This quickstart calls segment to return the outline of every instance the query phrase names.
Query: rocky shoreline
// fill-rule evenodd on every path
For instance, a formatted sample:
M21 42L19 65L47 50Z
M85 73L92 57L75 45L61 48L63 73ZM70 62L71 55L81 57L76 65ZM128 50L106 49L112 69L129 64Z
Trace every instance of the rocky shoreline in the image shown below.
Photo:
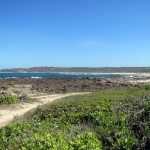
M134 86L138 84L143 84L140 79L122 78L91 78L85 77L87 78L43 78L39 79L23 78L16 78L4 79L0 79L0 91L6 91L11 89L14 94L17 90L18 89L24 89L30 91L31 95L33 93L62 93L81 92L90 92L104 90L109 89L113 89L128 88ZM143 80L146 81L146 79Z

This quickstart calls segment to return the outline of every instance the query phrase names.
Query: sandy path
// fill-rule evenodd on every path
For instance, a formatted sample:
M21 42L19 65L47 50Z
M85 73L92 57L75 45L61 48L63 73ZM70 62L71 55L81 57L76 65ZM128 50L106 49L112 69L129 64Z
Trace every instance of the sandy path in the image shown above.
M22 103L24 102L17 104L15 104L11 106L11 105L6 108L2 108L0 111L0 128L3 127L11 122L16 117L22 116L23 115L29 111L37 107L50 102L66 97L76 95L83 94L87 94L85 93L70 93L66 94L58 94L50 95L38 96L34 96L34 98L38 99L38 101L30 103L24 103L26 102Z

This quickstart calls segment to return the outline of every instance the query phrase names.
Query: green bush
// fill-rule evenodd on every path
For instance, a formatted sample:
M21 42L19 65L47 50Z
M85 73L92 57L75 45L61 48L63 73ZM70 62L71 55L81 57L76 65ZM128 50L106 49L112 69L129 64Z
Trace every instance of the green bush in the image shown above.
M70 143L73 150L102 150L102 145L101 143L93 133L89 132L85 133L83 133L75 137L74 138Z
M0 95L0 105L11 104L13 104L17 102L17 96L11 95Z
M73 140L69 143L67 143L67 139L65 137L62 133L57 133L55 137L52 137L50 134L46 133L36 133L32 136L24 140L22 148L22 150L57 150L93 150L102 150L102 145L100 141L96 138L95 134L89 132L87 133L83 133L80 135L75 136Z
M57 134L55 138L53 138L50 134L44 133L35 133L32 137L25 139L23 145L22 149L25 150L50 150L48 149L57 150L68 150L68 148L69 150L68 145L64 136L60 133Z

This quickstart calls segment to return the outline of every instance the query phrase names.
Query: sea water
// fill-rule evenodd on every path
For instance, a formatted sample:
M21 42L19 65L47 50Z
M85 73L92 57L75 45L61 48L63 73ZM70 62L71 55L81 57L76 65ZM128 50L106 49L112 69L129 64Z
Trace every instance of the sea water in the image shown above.
M111 74L106 73L108 74L103 73L105 74L97 73L0 73L0 78L81 78L85 77L98 78L130 78L128 77L133 78L147 78L148 76L140 74L113 74L109 73Z

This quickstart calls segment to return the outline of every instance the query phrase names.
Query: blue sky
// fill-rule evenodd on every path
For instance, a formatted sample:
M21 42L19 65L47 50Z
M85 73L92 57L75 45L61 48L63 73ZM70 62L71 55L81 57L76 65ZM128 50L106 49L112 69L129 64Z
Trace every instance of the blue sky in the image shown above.
M150 66L150 1L148 0L0 0L0 68L30 67L37 66L74 67L104 67L111 66L109 67L132 66Z

